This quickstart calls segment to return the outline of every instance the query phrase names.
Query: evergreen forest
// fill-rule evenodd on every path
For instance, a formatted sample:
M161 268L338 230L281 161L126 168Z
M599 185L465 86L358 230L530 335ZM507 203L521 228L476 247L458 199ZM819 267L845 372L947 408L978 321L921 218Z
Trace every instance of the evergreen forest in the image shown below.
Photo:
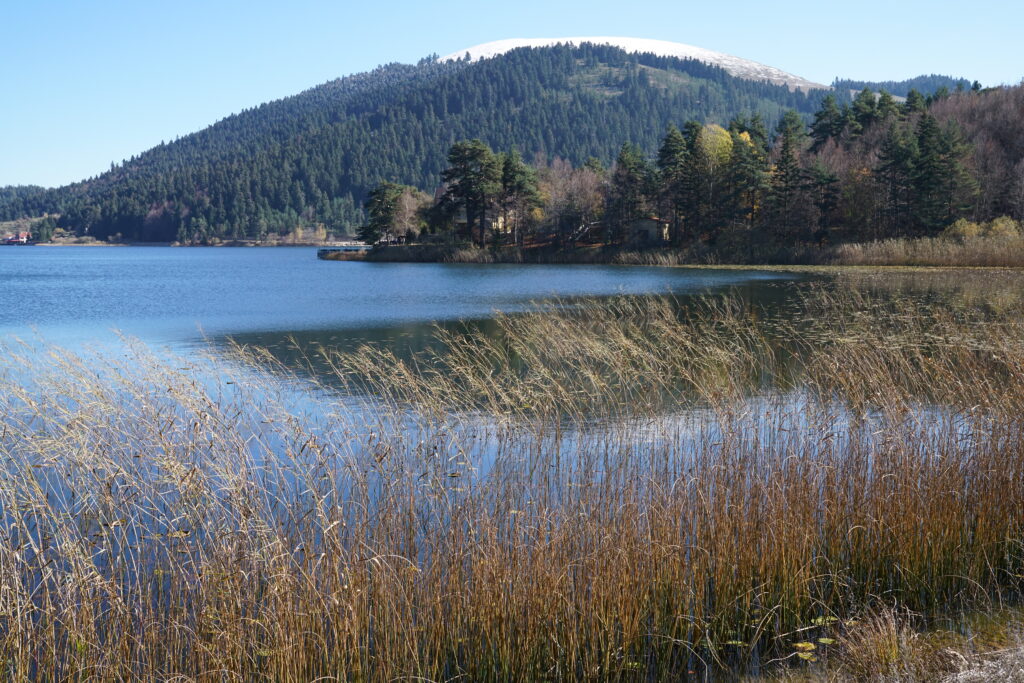
M381 181L392 181L433 193L439 186L448 148L457 140L477 138L496 149L518 148L526 157L559 158L578 165L593 157L609 165L625 139L652 153L668 123L692 119L724 124L741 112L756 113L773 122L789 109L809 117L820 103L825 91L804 92L734 77L722 69L698 61L628 53L610 46L585 45L518 49L496 58L478 62L423 60L417 65L390 64L369 72L329 82L292 97L261 105L227 118L199 132L155 147L84 181L56 189L30 187L0 188L0 221L58 214L58 228L103 240L199 243L235 239L259 240L314 226L336 236L351 234L366 221L362 203Z
M366 241L432 241L431 235L446 235L481 246L576 246L580 244L687 247L692 259L708 253L737 262L776 262L800 259L799 252L843 243L937 236L955 225L960 237L989 229L967 226L994 225L997 233L1017 236L1024 206L1024 91L1021 87L986 91L942 92L926 97L912 90L902 103L884 91L861 90L849 105L828 94L808 126L796 111L788 111L771 130L760 115L737 115L724 126L691 120L679 127L669 124L653 155L631 141L624 142L610 168L594 157L580 166L563 159L526 164L516 149L495 153L481 140L459 141L449 149L443 191L434 200L413 188L386 181L371 192L366 207L371 218L359 233Z
M422 60L416 65L391 64L233 115L204 130L146 151L98 176L63 188L0 187L0 222L33 219L35 236L43 241L58 230L100 240L208 244L234 240L263 241L313 228L320 236L376 239L446 235L485 244L545 242L563 245L589 240L610 244L630 242L629 225L651 217L667 225L666 245L712 247L739 259L771 260L779 248L937 234L960 218L983 221L1001 216L1024 217L1024 96L1020 87L982 90L978 84L939 75L888 83L836 80L832 91L804 91L737 78L710 64L588 45L517 49L483 62Z

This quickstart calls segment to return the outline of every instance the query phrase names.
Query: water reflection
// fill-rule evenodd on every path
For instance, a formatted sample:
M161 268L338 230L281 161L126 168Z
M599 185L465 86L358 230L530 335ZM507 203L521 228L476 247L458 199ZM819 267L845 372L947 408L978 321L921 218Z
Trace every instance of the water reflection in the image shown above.
M482 336L498 340L504 332L493 317L450 320L414 322L393 325L322 330L266 331L237 333L212 337L209 341L213 350L221 350L228 359L236 347L265 349L268 353L265 369L273 373L283 368L335 388L340 388L334 370L324 354L351 353L367 346L388 350L401 360L408 361L435 352L444 352L442 338ZM830 281L828 277L815 274L802 274L751 281L727 286L706 287L680 293L653 293L646 295L672 303L681 315L707 297L727 295L760 314L785 319L792 315L801 287L824 284ZM609 302L626 295L538 299L506 309L496 306L495 313L520 313L539 310L550 305L564 308Z

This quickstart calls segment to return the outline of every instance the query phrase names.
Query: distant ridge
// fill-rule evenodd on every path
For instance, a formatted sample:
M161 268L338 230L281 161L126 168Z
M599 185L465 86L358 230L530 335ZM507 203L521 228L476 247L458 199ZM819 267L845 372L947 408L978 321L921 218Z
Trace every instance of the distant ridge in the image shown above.
M506 39L481 44L440 57L438 61L452 61L464 58L468 52L472 61L491 58L521 47L545 47L561 44L579 45L585 43L618 47L629 53L651 53L662 56L692 59L719 66L734 76L750 80L764 81L787 86L793 89L812 90L828 90L829 86L814 82L770 66L731 55L677 42L652 39L621 37L566 37L554 38Z

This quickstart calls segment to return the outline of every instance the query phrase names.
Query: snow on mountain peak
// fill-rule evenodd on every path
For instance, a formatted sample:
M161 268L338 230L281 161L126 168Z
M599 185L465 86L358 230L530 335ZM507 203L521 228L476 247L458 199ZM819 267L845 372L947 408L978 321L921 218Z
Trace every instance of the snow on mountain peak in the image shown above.
M520 47L545 47L560 44L578 45L582 43L605 44L615 46L631 53L651 53L663 56L692 59L719 66L734 76L750 80L767 81L777 84L784 84L794 89L828 89L828 87L769 66L734 56L680 43L654 39L619 37L571 37L567 38L506 39L481 44L441 57L440 62L461 59L468 53L472 61L494 57Z

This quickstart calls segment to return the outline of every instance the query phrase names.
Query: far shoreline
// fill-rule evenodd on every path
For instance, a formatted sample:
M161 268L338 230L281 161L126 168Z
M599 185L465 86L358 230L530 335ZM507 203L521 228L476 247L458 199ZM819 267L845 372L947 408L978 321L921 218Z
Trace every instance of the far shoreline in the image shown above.
M319 248L329 248L343 245L332 243L300 243L296 244L228 242L216 244L184 244L176 242L104 242L99 240L86 242L38 242L28 246L51 247L158 247L191 248L201 247L218 248L230 247L237 248L263 248L286 247Z
M465 254L466 250L439 249L431 245L406 245L398 246L380 246L365 254L320 257L320 260L347 261L362 261L370 263L418 263L496 265L583 265L667 267L696 270L756 270L780 272L833 273L854 271L905 272L944 270L1020 272L1024 266L1005 264L947 263L902 263L780 262L686 262L673 259L674 254L656 250L631 251L623 248L557 250L539 254L516 254L514 258L501 258L501 252L472 248L472 254ZM39 242L28 246L61 248L73 247L238 248L285 248L328 249L345 245L349 242L285 244L275 243L229 242L203 245L172 242L96 242ZM587 257L579 258L584 251Z
M638 247L627 245L558 246L550 245L523 248L514 246L482 247L462 243L432 244L378 245L365 252L332 251L328 248L317 253L321 260L411 263L436 263L653 266L667 267L799 270L862 268L924 269L931 268L1002 269L1018 270L1024 267L1024 238L1015 236L1011 238L980 238L958 241L940 237L826 245L804 245L778 246L763 252L718 251L697 245L688 247Z

